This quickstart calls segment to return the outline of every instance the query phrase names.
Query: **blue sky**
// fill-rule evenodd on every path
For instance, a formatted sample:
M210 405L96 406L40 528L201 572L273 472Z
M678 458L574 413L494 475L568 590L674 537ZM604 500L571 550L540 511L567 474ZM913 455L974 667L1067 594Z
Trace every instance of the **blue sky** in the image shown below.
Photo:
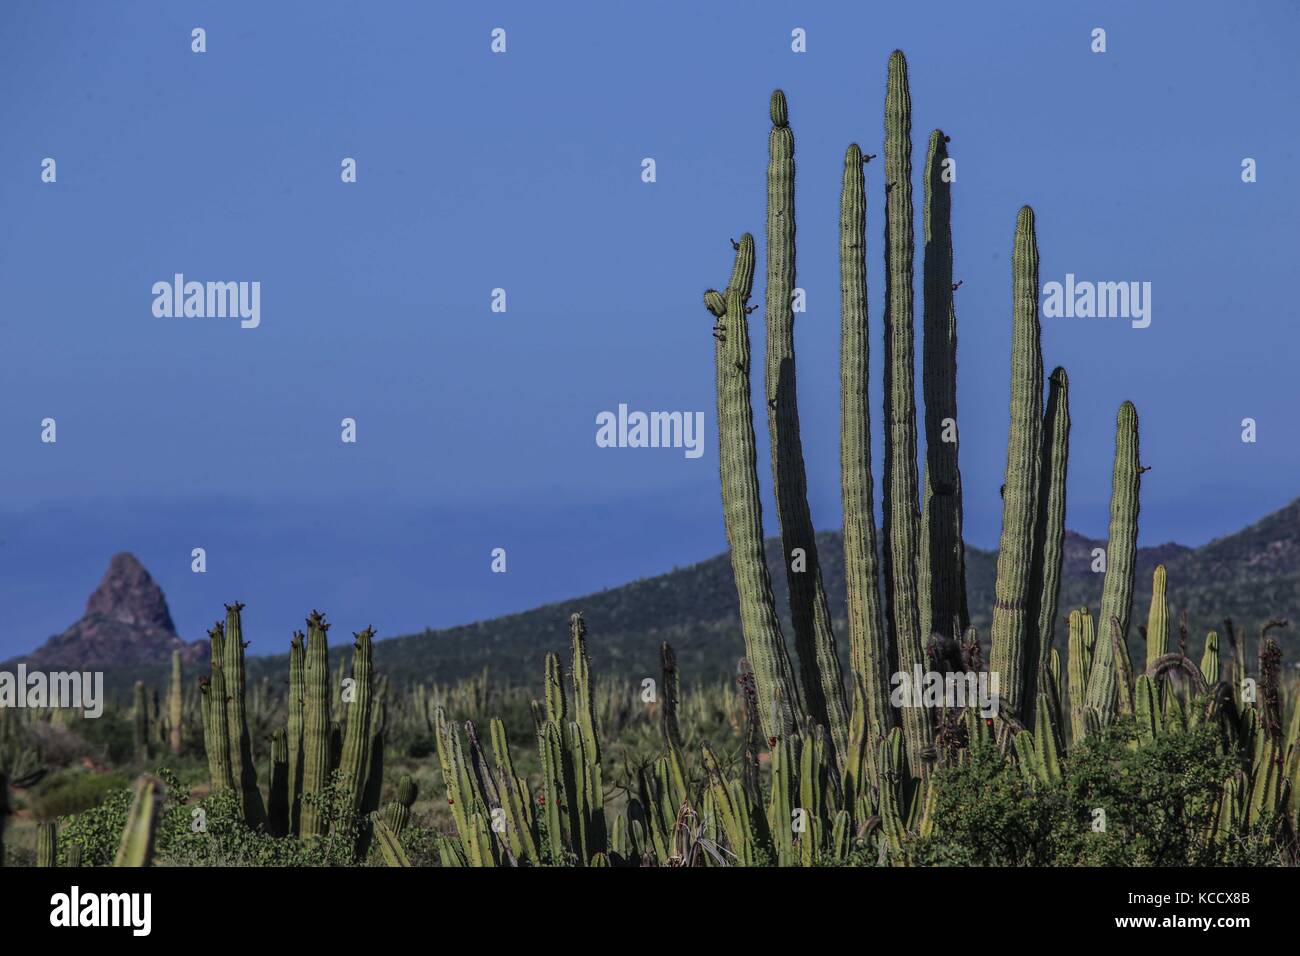
M0 599L8 611L0 657L31 647L73 620L114 550L134 549L167 590L180 629L192 637L233 597L246 601L255 652L280 650L305 611L318 605L351 630L372 622L386 635L512 611L691 563L725 548L717 487L711 337L700 291L727 281L731 235L762 232L768 93L787 90L798 155L799 282L809 301L797 324L801 414L814 521L838 526L838 188L845 145L880 153L886 59L896 46L909 55L917 173L931 127L952 135L962 451L968 537L983 547L996 543L1008 405L1011 237L1019 204L1036 207L1043 278L1152 282L1152 326L1068 318L1044 322L1044 362L1070 371L1073 424L1068 524L1090 535L1104 534L1115 408L1126 397L1138 405L1145 462L1142 540L1201 543L1265 515L1299 493L1293 224L1298 220L1296 7L1282 3L878 5L802 4L46 3L12 1L0 9L0 283L0 439ZM153 316L151 286L179 271L191 279L261 281L261 326ZM705 412L709 438L699 460L671 450L597 448L595 415L618 407ZM880 342L883 183L868 166L871 323ZM507 575L490 574L489 551L501 546L510 556ZM209 573L190 574L190 548L208 547ZM1258 420L1258 443L1240 442L1241 418ZM357 419L358 443L339 441L341 418ZM58 420L58 444L39 442L44 417ZM57 159L58 183L40 182L42 158ZM358 182L340 182L342 158L358 160ZM1107 53L1090 52L1090 30L1107 29ZM1241 183L1242 158L1258 161L1258 183ZM207 53L190 52L193 27L207 29ZM494 287L507 289L507 313L489 311ZM507 53L489 51L494 27L507 30ZM657 183L641 182L642 158L656 159ZM790 51L793 28L807 30L807 53Z

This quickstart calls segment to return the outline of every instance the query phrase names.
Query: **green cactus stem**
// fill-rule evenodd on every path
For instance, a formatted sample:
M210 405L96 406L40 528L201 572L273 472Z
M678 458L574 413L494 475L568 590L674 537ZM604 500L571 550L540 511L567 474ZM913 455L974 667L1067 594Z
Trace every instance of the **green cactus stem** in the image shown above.
M350 687L352 696L347 711L347 720L339 769L339 783L347 794L351 810L355 813L361 809L364 788L370 760L371 728L372 662L374 629L369 627L354 635L354 652L352 658L352 683Z
M58 826L55 821L38 823L37 832L37 844L36 867L57 867L58 839Z
M911 108L906 59L898 49L890 56L885 110L886 252L884 405L885 411L884 506L883 510L886 613L893 639L891 647L897 662L895 670L912 673L916 666L926 667L916 566L919 526L914 367L913 263L914 249L911 155ZM933 723L929 708L911 707L903 709L902 722L910 774L920 776L925 769L922 755L933 751Z
M133 688L133 705L132 709L134 749L137 761L144 763L150 758L149 709L147 690L143 681L136 681Z
M754 675L763 734L771 741L792 731L802 714L802 705L772 594L771 581L765 560L750 386L750 351L747 314L754 273L754 237L746 233L738 244L731 278L725 294L710 290L705 295L706 306L719 321L715 329L720 473L725 522L739 601L742 633Z
M889 663L879 595L869 404L869 340L865 251L866 210L864 160L860 147L851 143L845 155L840 218L841 317L841 424L840 447L844 551L851 667L854 679L854 708L862 707L861 715L852 714L846 766L874 767L875 742L893 724L893 712L889 705ZM858 726L856 739L852 727Z
M1211 687L1219 683L1221 666L1220 659L1219 637L1216 631L1209 631L1207 635L1200 665L1200 669L1207 684ZM1300 716L1300 706L1297 706L1295 712Z
M303 839L323 835L328 825L320 803L329 781L331 766L330 674L327 633L329 625L318 611L313 611L307 622L308 630L303 669L303 732L302 789L299 832Z
M229 695L224 670L225 624L218 621L209 631L211 656L210 661L211 671L207 692L209 749L212 777L211 784L213 792L234 788L234 781L229 733L228 702Z
M155 832L163 801L161 783L151 776L145 775L138 778L134 786L134 794L113 866L118 867L146 867L151 865L153 856Z
M1131 402L1123 402L1118 413L1110 511L1110 524L1100 620L1108 630L1113 619L1119 622L1119 646L1126 648L1134 582L1139 503L1140 474L1137 412ZM1102 724L1108 723L1115 714L1118 666L1113 655L1114 642L1108 637L1097 643L1088 684L1087 703Z
M969 622L965 585L964 546L962 536L962 488L958 457L957 412L956 319L954 301L950 179L946 176L949 138L938 128L930 134L924 177L923 352L922 386L925 410L926 462L918 568L919 597L922 603L921 626L927 641L933 632L946 636L963 634Z
M398 837L398 833L393 830L384 819L376 814L371 817L371 825L376 841L380 848L381 854L387 866L408 868L412 865L403 848Z
M383 818L386 825L395 835L400 835L410 821L412 808L417 798L418 791L416 785L410 775L404 773L399 780L394 798L386 805Z
M300 833L301 805L303 778L305 684L305 637L301 631L295 631L291 639L289 657L289 678L287 708L287 740L288 762L287 772L289 819L289 833L295 837Z
M275 837L284 837L289 831L289 752L285 728L277 728L271 736L269 758L270 766L267 816L268 822L268 832Z
M245 706L245 643L242 637L241 612L244 604L237 602L226 606L226 616L223 667L228 696L227 715L233 782L239 796L244 818L249 827L255 829L265 825L266 811L258 788Z
M788 582L791 614L806 709L814 721L830 728L840 755L846 747L848 715L841 672L807 496L807 484L798 418L793 303L796 277L795 148L784 92L776 89L770 99L771 126L767 177L766 344L765 385L774 492L782 543L782 558Z
M1032 644L1026 655L1025 666L1036 668L1037 682L1041 686L1043 669L1048 667L1054 643L1064 548L1068 446L1070 423L1068 403L1068 378L1064 368L1056 367L1049 377L1048 396L1043 420L1034 548L1029 597L1036 602L1037 618L1032 633Z
M1149 669L1157 660L1168 653L1169 630L1167 596L1167 573L1164 565L1159 565L1154 569L1152 588L1152 601L1149 609L1146 636L1146 665Z
M1037 659L1029 660L1027 655L1036 651L1032 633L1038 622L1030 610L1037 601L1030 592L1039 481L1042 418L1042 367L1038 305L1038 253L1033 209L1025 205L1017 217L1013 259L1013 317L1011 377L1011 414L1003 491L1003 516L998 558L992 626L991 670L999 675L1003 710L1013 716L1027 716L1029 695L1036 685Z
M173 650L171 662L171 678L168 695L168 739L170 751L174 755L180 755L182 747L183 704L183 675L181 651Z

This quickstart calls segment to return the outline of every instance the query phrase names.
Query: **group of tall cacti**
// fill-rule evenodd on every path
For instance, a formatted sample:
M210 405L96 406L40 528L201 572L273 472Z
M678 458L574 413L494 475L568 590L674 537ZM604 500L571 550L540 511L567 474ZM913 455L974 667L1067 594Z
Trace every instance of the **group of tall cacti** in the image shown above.
M210 629L211 675L201 683L204 738L212 790L236 793L246 825L277 836L314 837L327 833L336 810L362 826L361 847L365 845L370 818L380 810L388 680L375 676L372 664L373 629L368 628L354 635L351 679L340 679L340 701L346 704L346 720L333 719L327 632L330 626L316 610L307 619L307 635L296 631L290 645L286 725L272 732L266 802L258 785L245 703L246 688L241 615L242 604L226 605L226 619ZM342 806L332 809L326 795L337 788Z
M765 558L751 393L749 317L755 269L755 240L746 232L737 243L730 281L703 296L714 325L720 472L724 515L761 730L771 748L776 792L786 794L796 773L808 813L827 834L813 841L821 849L840 847L847 822L877 821L895 846L905 831L924 829L927 780L959 723L968 741L990 735L1025 767L1051 774L1063 750L1059 655L1054 646L1062 560L1069 428L1068 377L1061 367L1050 373L1046 403L1040 341L1038 256L1033 209L1022 207L1016 221L1012 259L1011 400L989 669L997 677L999 719L994 726L935 706L890 706L891 675L978 670L981 646L968 621L962 536L962 487L956 427L956 321L952 259L949 137L932 131L925 166L922 366L926 441L924 480L918 483L914 350L911 106L905 57L896 50L889 60L884 126L885 192L883 583L878 565L871 457L864 167L870 160L855 143L846 151L840 207L841 345L841 469L850 675L846 687L830 618L807 499L796 403L793 329L795 294L795 157L787 100L780 89L771 94L767 191L764 391L773 484L798 665L791 664ZM1099 642L1076 637L1086 612L1072 612L1068 692L1075 738L1141 706L1149 729L1156 725L1149 701L1181 699L1166 686L1170 674L1200 670L1159 645L1147 673L1135 678L1127 649L1134 580L1141 473L1136 409L1124 401L1118 414ZM1283 739L1271 757L1254 761L1280 814L1287 790L1300 784L1300 753ZM806 805L836 794L847 821ZM1249 710L1224 718L1225 726L1251 720ZM790 859L783 825L777 856ZM1163 607L1164 569L1156 582ZM1201 712L1216 705L1197 698Z

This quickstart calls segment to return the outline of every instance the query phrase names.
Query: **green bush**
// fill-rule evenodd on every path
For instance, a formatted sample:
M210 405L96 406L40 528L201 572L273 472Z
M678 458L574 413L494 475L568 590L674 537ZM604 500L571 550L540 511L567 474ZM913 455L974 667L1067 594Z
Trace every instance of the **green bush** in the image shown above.
M1063 780L1052 785L1028 782L1020 770L991 745L973 752L966 764L937 773L932 836L912 839L908 847L913 862L923 865L1018 866L1185 866L1282 864L1282 852L1270 821L1261 822L1250 832L1218 843L1205 837L1214 819L1216 793L1238 769L1235 759L1220 753L1214 727L1162 735L1137 750L1130 746L1136 735L1131 721L1121 721L1074 747L1063 763ZM1104 830L1093 829L1097 810L1104 811Z

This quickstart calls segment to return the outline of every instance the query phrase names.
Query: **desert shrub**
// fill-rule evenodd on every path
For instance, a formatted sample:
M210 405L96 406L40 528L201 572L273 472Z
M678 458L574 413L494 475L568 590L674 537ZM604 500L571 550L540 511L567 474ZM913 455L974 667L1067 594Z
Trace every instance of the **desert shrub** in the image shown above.
M35 816L44 819L71 815L83 812L102 803L113 792L129 785L129 778L123 773L92 773L77 767L53 773L42 780L29 794L28 803Z
M1237 758L1220 752L1213 727L1163 735L1137 749L1132 721L1120 721L1075 746L1063 762L1062 780L1050 785L1027 781L1021 770L990 745L972 752L966 764L937 773L932 836L911 840L908 849L913 861L923 865L1027 866L1067 865L1141 866L1276 865L1284 861L1271 821L1263 821L1249 832L1216 841L1207 836L1214 822L1216 797L1223 783L1238 770ZM1094 830L1097 810L1104 811L1104 830Z

